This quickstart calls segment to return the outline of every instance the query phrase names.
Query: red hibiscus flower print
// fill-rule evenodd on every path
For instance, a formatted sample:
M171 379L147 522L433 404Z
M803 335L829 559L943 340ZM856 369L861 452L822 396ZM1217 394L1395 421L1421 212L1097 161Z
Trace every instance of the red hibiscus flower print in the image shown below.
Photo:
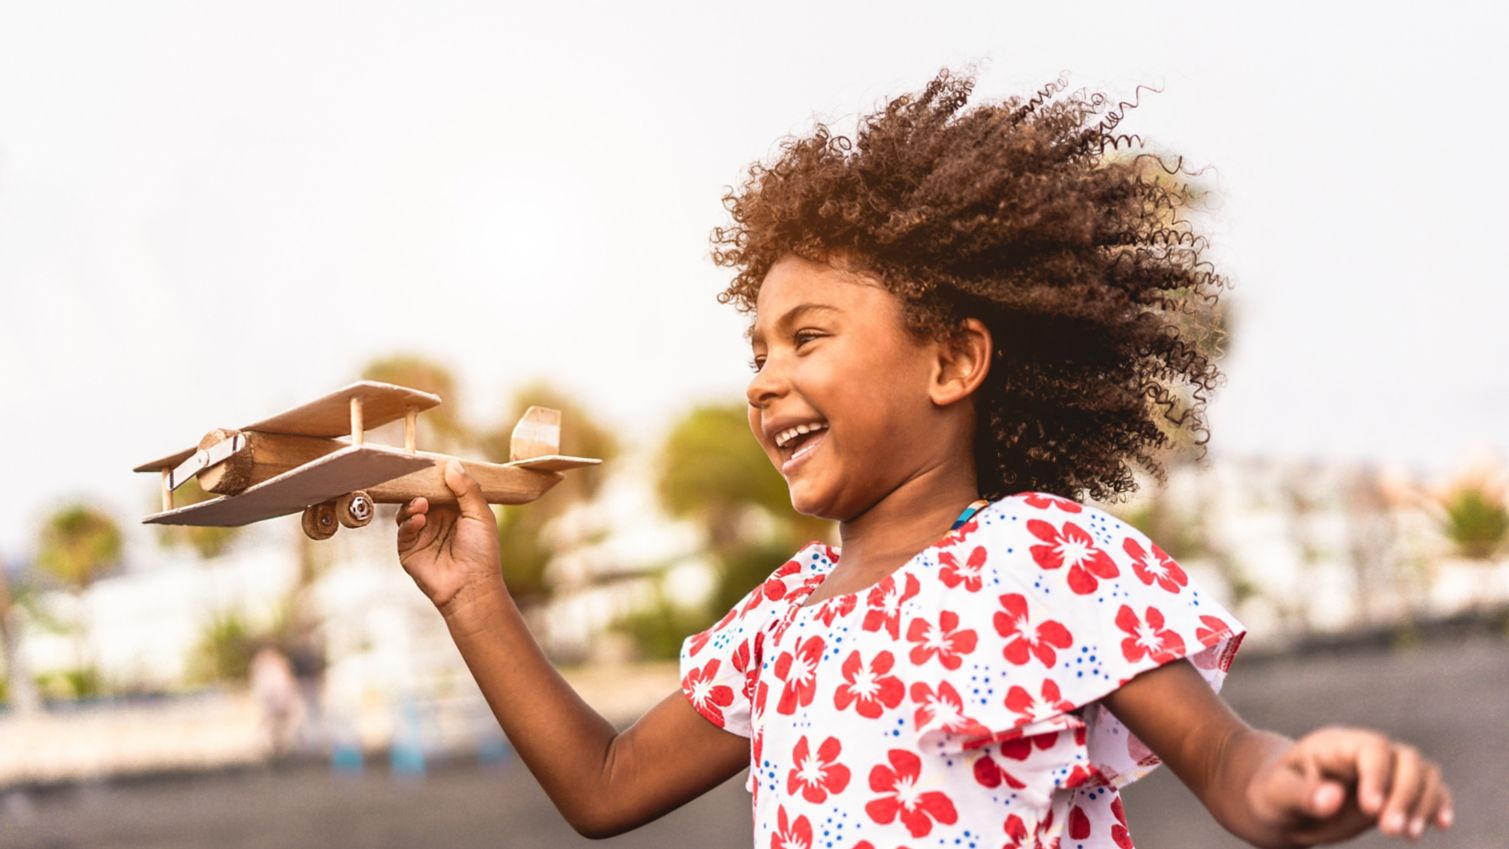
M693 657L700 652L711 638L711 629L693 635L689 649L689 656Z
M1091 826L1089 818L1080 806L1076 805L1070 807L1068 821L1068 834L1071 839L1083 841L1091 835Z
M962 566L951 551L944 551L939 554L940 569L939 578L949 588L956 588L962 584L968 592L978 592L982 585L981 573L988 556L986 548L977 545Z
M744 606L740 613L747 613L760 605L766 600L778 600L784 597L788 591L786 577L801 572L801 565L799 561L793 559L788 561L781 566L762 583L760 591L752 594L749 600Z
M939 541L938 545L944 547L957 545L963 542L978 529L978 520L970 519L956 529L952 529Z
M1116 821L1112 826L1112 835L1113 841L1119 849L1134 849L1130 836L1123 806L1119 796L1112 800L1111 809Z
M1107 553L1096 546L1091 536L1073 522L1065 522L1062 529L1038 518L1027 521L1027 530L1046 544L1030 546L1031 554L1039 567L1048 571L1068 565L1068 585L1076 594L1090 594L1098 585L1097 577L1107 579L1119 576L1119 569Z
M1022 686L1012 686L1005 697L1005 706L1021 716L1023 725L1047 719L1073 709L1073 704L1063 699L1058 685L1051 679L1044 679L1039 694L1034 695Z
M831 626L836 619L847 615L855 609L858 601L858 594L850 593L840 596L831 597L821 602L816 618L825 625Z
M1203 614L1200 618L1201 626L1196 629L1195 636L1197 641L1206 647L1214 644L1229 632L1229 626L1219 618ZM1198 667L1204 669L1211 669L1219 667L1224 659L1229 665L1230 659L1228 645L1228 652L1223 652L1223 656L1219 657L1207 652L1199 652L1191 657L1191 661Z
M1197 640L1205 645L1211 645L1229 630L1227 623L1217 617L1206 615L1200 616L1201 627L1197 628L1195 635Z
M893 640L899 639L899 629L900 611L903 604L919 592L920 586L915 576L907 574L899 587L894 575L889 575L870 590L867 600L868 608L862 626L865 631L877 631L883 626Z
M785 683L776 710L781 714L793 714L798 706L805 706L811 704L816 688L816 671L823 652L824 644L822 636L814 635L798 641L794 652L784 652L776 659L775 674Z
M788 775L788 794L794 796L800 787L801 794L809 803L822 804L830 793L836 794L844 790L850 779L850 770L837 760L841 750L841 743L834 737L825 738L814 757L810 752L807 737L802 736L793 750L793 766Z
M688 672L682 686L687 691L694 706L721 728L725 725L722 709L728 707L733 703L734 692L731 687L715 683L715 675L719 666L719 659L712 659L700 669L693 669Z
M964 715L962 700L955 688L946 681L942 681L935 692L927 683L917 682L912 684L910 694L912 701L917 705L914 716L915 725L919 729L934 723L947 732L990 733L979 722Z
M905 687L898 677L887 675L894 665L894 656L888 651L879 651L867 665L863 663L860 653L856 650L846 658L842 666L844 681L835 691L834 700L836 709L845 710L852 703L860 716L872 719L880 717L883 708L895 708L905 695Z
M915 643L910 653L910 659L913 665L920 666L935 655L945 668L951 670L958 669L961 664L961 656L973 652L977 639L974 629L959 629L959 615L953 611L943 610L940 615L937 627L922 617L914 618L908 627L907 636L908 641Z
M1035 621L1031 618L1031 609L1023 594L1009 593L999 596L999 602L1004 610L996 612L993 618L994 625L999 634L1007 640L1002 655L1013 664L1022 665L1027 663L1030 656L1035 656L1045 667L1052 668L1056 662L1056 649L1066 649L1074 642L1071 633L1059 622L1046 619Z
M1003 782L1012 789L1022 789L1026 784L1017 778L997 759L996 755L1012 760L1025 761L1031 752L1031 747L1025 738L1016 737L1002 742L996 747L994 755L988 749L974 763L973 770L976 781L983 786L993 788L1000 786Z
M1132 557L1134 574L1146 585L1152 585L1156 581L1159 587L1166 591L1176 594L1188 583L1187 575L1179 564L1157 545L1153 543L1151 553L1145 551L1135 539L1129 537L1124 541L1123 550Z
M1046 510L1051 507L1055 507L1067 513L1080 513L1083 507L1076 502L1053 494L1040 492L1028 492L1022 496L1024 501L1029 505L1037 509Z
M1166 629L1164 616L1155 606L1146 607L1144 619L1140 619L1130 606L1121 605L1114 622L1128 635L1122 641L1123 654L1129 662L1135 662L1146 655L1160 664L1184 654L1184 645L1181 637L1171 630Z
M1025 824L1017 814L1010 814L1002 825L1009 841L1003 849L1023 849L1023 845L1027 837L1027 832Z
M798 816L794 822L789 821L783 806L778 806L778 829L772 834L771 849L811 849L812 843L812 831L810 823L805 816Z
M914 753L900 749L892 749L886 754L890 765L880 764L873 767L868 778L871 790L882 795L865 804L866 813L878 824L889 824L898 817L913 837L925 837L932 829L934 820L943 824L954 824L957 820L957 812L949 796L941 791L919 791L917 785L921 769L921 759Z

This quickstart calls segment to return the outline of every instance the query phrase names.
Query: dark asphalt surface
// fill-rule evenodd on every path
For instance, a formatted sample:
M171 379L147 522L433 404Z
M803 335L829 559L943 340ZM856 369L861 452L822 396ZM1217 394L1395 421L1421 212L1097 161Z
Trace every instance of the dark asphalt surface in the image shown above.
M523 766L513 759L491 768L458 762L436 766L420 781L390 776L381 765L360 776L334 776L319 764L116 782L100 782L41 790L0 792L0 847L7 849L185 849L204 846L219 849L471 847L525 849L595 845L631 849L672 846L747 849L751 843L749 798L740 775L697 801L633 833L597 843L576 835L562 820ZM1448 832L1428 832L1419 845L1465 849L1509 848L1509 827L1499 821L1509 810L1509 639L1482 635L1391 652L1359 649L1295 658L1237 657L1224 694L1250 724L1296 736L1325 723L1371 726L1414 743L1441 764L1455 792L1457 824ZM1165 768L1124 791L1133 837L1141 849L1220 849L1245 845L1225 833ZM1406 845L1409 841L1371 833L1347 845L1358 849Z

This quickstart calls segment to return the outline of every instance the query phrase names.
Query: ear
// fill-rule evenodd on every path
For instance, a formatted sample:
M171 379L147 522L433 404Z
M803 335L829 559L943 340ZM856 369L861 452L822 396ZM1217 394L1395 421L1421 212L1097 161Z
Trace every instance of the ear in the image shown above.
M936 405L945 406L956 403L970 396L980 387L988 373L994 341L985 324L976 318L966 318L961 322L959 339L937 342L937 353L929 389L930 398Z

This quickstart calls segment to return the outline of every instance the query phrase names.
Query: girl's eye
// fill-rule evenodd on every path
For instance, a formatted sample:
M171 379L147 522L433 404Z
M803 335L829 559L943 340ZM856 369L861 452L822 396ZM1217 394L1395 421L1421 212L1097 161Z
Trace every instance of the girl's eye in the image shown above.
M795 333L793 337L797 347L800 347L804 342L814 340L823 336L819 332L808 330L800 330Z
M761 358L756 358L749 361L748 366L754 373L759 371L763 363Z

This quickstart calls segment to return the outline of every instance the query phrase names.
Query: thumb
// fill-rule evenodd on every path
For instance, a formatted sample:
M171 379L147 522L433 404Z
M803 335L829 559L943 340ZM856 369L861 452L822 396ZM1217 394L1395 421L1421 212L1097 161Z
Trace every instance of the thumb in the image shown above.
M449 459L444 467L443 476L446 486L456 495L460 512L463 517L486 521L494 519L485 499L482 494L480 484L466 472L461 463L455 459Z
M1270 775L1265 790L1269 803L1284 816L1314 819L1326 819L1337 813L1345 802L1346 788L1339 782L1324 776L1314 762L1307 758L1298 763L1292 762L1278 766Z

